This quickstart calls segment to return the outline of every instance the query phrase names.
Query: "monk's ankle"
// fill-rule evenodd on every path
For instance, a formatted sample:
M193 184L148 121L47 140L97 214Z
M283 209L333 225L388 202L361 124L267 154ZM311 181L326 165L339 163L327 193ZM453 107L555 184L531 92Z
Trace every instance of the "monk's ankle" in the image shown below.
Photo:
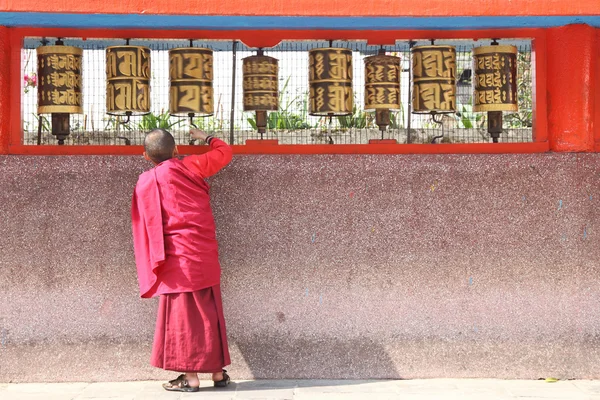
M217 372L219 373L213 373L212 377L213 381L220 381L224 379L223 373L221 372Z
M199 385L199 379L197 374L195 373L186 373L186 378L185 378L187 381L189 386L194 387L200 386Z

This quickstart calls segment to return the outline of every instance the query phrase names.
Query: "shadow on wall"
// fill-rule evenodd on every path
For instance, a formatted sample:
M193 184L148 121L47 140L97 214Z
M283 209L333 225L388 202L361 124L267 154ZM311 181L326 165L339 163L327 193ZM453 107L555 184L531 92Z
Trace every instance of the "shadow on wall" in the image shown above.
M371 342L367 339L348 340L291 338L279 337L234 337L229 335L231 353L239 352L252 376L257 379L365 379L365 377L376 377L390 379L397 379L401 378L395 367L393 362L381 345ZM244 376L246 371L240 371Z

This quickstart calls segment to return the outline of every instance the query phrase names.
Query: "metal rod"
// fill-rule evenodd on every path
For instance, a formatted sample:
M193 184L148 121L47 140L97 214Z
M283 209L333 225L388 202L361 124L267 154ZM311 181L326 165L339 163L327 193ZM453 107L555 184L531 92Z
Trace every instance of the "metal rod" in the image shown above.
M120 118L118 118L117 122L122 125L125 125L129 123L133 112L127 111L125 115L127 117L125 121L123 122L120 121Z
M190 127L195 129L199 129L197 125L195 123L194 125L193 119L195 115L194 113L188 113L189 123ZM191 139L188 141L189 145L194 145L196 140L197 139Z
M411 110L412 104L412 84L411 86L412 72L413 74L412 68L411 51L415 43L414 41L410 40L409 43L409 74L408 97L408 105L407 110L408 114L407 125L407 144L412 143L411 130L411 126L412 114Z
M231 99L230 122L230 136L229 140L231 145L235 144L234 143L234 129L235 107L236 71L236 59L237 41L234 40L232 43L232 60L233 64L232 79L232 92Z
M193 119L195 115L193 114L195 113L190 113L188 114L189 120L189 125L195 129L199 129L197 125L195 123L194 125Z
M437 114L434 112L432 112L431 117L432 121L437 124L441 126L440 127L442 131L441 135L433 137L431 144L435 144L437 139L443 138L444 136L444 130L443 119L443 115ZM440 115L440 120L436 119L436 115Z
M118 136L117 139L120 139L125 141L125 145L131 145L131 140L129 138L122 136Z
M42 126L43 118L41 115L38 115L38 132L37 141L37 145L41 145L42 130Z

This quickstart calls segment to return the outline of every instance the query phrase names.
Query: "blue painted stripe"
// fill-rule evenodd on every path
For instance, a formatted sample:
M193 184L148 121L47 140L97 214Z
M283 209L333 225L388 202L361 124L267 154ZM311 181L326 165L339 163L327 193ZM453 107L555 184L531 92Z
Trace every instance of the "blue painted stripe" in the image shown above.
M88 28L135 28L158 29L185 29L231 30L240 29L323 29L346 30L384 30L388 29L451 30L498 28L537 28L563 26L570 24L586 24L600 28L600 15L592 16L497 16L475 17L325 17L259 16L205 16L171 15L121 14L78 14L46 13L23 13L5 12L0 14L0 25L12 27L43 27Z

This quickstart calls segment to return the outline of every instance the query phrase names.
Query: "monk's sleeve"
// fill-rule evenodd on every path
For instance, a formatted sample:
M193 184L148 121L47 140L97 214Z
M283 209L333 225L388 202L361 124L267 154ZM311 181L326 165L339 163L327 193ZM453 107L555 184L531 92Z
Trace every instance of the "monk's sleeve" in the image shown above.
M217 138L212 138L209 145L211 150L201 155L192 155L184 158L183 161L187 168L204 178L207 178L215 174L229 163L232 158L232 150L230 146L223 141Z
M139 182L133 195L131 212L134 249L141 298L148 298L153 296L152 289L157 280L156 271L165 261L164 242L160 201L158 190L154 181L148 181L144 182Z

